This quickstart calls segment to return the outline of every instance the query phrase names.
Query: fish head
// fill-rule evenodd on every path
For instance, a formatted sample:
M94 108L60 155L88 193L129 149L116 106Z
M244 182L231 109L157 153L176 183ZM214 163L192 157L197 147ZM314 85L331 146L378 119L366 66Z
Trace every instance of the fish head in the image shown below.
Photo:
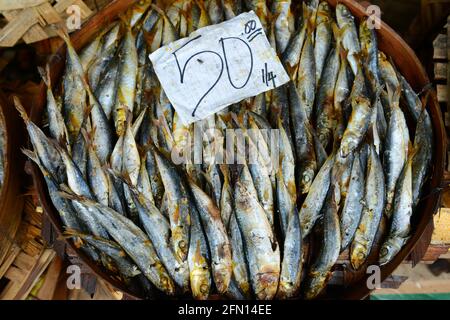
M354 17L348 8L344 4L340 3L338 3L336 7L336 15L341 18L347 21L349 20L353 20L354 18Z
M228 289L229 284L231 279L232 267L232 266L225 262L218 262L220 263L213 262L212 264L214 281L216 285L218 293L220 294L224 294Z
M288 281L281 279L279 285L277 294L277 298L280 299L287 299L292 297L295 296L296 287L294 285L291 281Z
M352 141L348 141L347 143L341 145L341 147L339 151L339 156L342 158L347 158L352 152L352 151L356 149L357 145L357 144Z
M311 279L308 284L305 288L304 297L307 300L311 300L317 297L322 291L330 275L329 273L325 273L319 272L315 271L317 272L310 272L309 277Z
M372 31L369 27L367 19L360 24L360 31L359 29L361 39L363 39L364 40L362 44L367 43L371 44L372 35Z
M379 263L380 265L384 265L388 263L396 256L403 246L406 241L405 240L407 239L399 238L391 238L386 241L383 245L380 251Z
M176 256L180 262L185 261L188 253L188 244L185 239L183 235L183 231L181 226L174 229L172 235L171 241L172 241L174 251Z
M167 294L170 295L174 295L176 290L173 281L169 277L165 276L161 276L160 279L160 286L163 291Z
M175 251L177 256L180 260L180 261L184 261L186 258L188 250L187 249L187 244L185 240L181 239L178 241L176 241L176 247Z
M352 244L351 253L351 258L350 256L351 263L354 269L357 270L361 267L366 260L367 259L367 255L368 249L367 251L367 246L358 242L356 242Z
M190 284L193 295L194 298L198 300L205 300L208 298L211 287L211 279L209 266L208 262L203 255L201 251L201 244L199 239L196 244L195 251L193 258L193 267L190 273Z
M211 287L211 282L210 273L207 265L197 265L196 263L193 269L190 274L190 284L192 292L194 298L198 300L206 300L209 295Z
M264 270L260 270L263 271L257 277L255 292L256 296L258 300L272 300L275 295L277 291L279 280L279 270L273 270L273 272L270 270L265 270L268 272L264 272Z
M330 19L331 11L330 5L329 5L327 1L323 1L319 3L319 4L317 12L317 20L319 24L322 21L326 21Z
M300 185L300 189L304 194L308 193L311 187L315 175L315 171L311 168L307 168L303 173L301 179Z

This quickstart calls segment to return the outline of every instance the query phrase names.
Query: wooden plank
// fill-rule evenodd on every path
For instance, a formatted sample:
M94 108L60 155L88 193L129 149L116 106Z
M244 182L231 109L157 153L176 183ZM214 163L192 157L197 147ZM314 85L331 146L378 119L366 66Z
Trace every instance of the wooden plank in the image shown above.
M434 72L435 80L440 81L446 80L447 78L447 63L441 62L439 62L434 64Z
M30 8L31 7L40 5L44 3L48 2L48 0L19 0L21 1L15 0L4 0L0 1L0 11L4 11L22 9Z
M48 268L43 283L36 296L39 300L51 300L53 297L59 280L63 265L63 261L57 256L56 256Z
M54 8L59 15L62 20L68 19L68 15L66 11L68 7L74 4L78 5L80 9L80 14L82 21L83 21L89 17L94 13L86 6L82 0L62 0L57 2L54 6ZM27 43L32 43L40 41L46 39L58 36L53 27L51 26L45 26L39 33L35 33L33 36L30 32L25 35L24 40ZM70 33L75 30L69 30Z
M17 256L21 251L21 248L18 246L13 244L3 262L1 266L0 267L0 279L4 276L7 271L14 261Z
M398 289L408 278L409 277L398 275L390 275L382 282L381 287L381 288L386 289Z
M450 171L450 152L447 152L447 171ZM444 192L444 197L446 193L447 194L446 201L444 199L443 203L445 202L450 206L449 196L450 196L449 192L447 191L448 192ZM447 205L443 205L443 207L447 207ZM450 146L448 146L448 149L450 149ZM446 114L448 114L447 112Z
M16 21L17 19L21 19L22 12L26 10L35 10L35 21L30 25L28 25L27 30L22 37L25 43L34 43L57 35L53 28L47 25L57 23L68 18L68 14L66 12L67 8L72 5L77 5L80 9L80 14L82 22L93 14L92 10L81 0L60 0L53 7L47 2L39 6L23 10L16 10L6 11L2 13L9 22ZM40 20L41 25L37 24ZM16 41L17 41L21 38L19 37Z
M14 265L20 269L24 270L28 270L32 268L36 260L36 257L29 256L29 255L23 252L21 252L17 257L15 261L14 260Z
M45 3L41 5L36 7L36 9L42 18L45 20L46 24L53 24L61 22L61 18L56 10L52 7L50 3Z
M439 34L433 43L434 51L433 60L439 59L446 60L447 58L447 35L445 34Z
M447 103L448 99L447 92L447 85L441 85L439 84L436 86L437 90L437 97L439 102L442 103Z
M11 266L7 271L5 275L5 278L9 279L10 281L19 283L22 282L26 275L28 271L29 270L23 270L17 267L13 266Z
M51 249L45 249L42 253L38 260L36 264L27 276L26 280L22 284L22 285L16 294L14 298L15 299L23 300L27 297L29 293L37 282L42 274L47 268L55 256L55 252Z
M447 112L449 112L450 110L450 99L448 99L449 96L450 98L450 68L448 65L447 69ZM450 39L450 15L447 19L447 28L446 26L447 32L447 54L448 64L450 63L450 45L448 39Z
M10 21L0 32L0 46L10 47L15 45L30 28L37 23L38 17L37 11L33 8L27 9L21 11L16 18Z
M450 285L450 280L444 279L435 279L431 278L429 279L425 279L420 281L420 286L418 282L408 280L403 283L398 289L379 289L372 293L374 294L403 294L407 293L410 294L433 293L448 293Z
M431 245L428 249L423 258L422 257L422 262L425 263L431 264L435 262L443 255L448 253L450 246L446 245Z
M443 117L444 115L444 123L446 127L446 128L450 128L450 113L448 112L444 112Z
M23 39L25 43L31 43L43 40L48 38L49 36L45 30L38 24L35 24L25 33L22 39ZM2 13L8 21L10 21L17 18L21 11L17 10L11 10L13 11L2 12Z
M434 217L435 228L432 240L432 244L441 245L450 245L450 208L441 208L438 214Z

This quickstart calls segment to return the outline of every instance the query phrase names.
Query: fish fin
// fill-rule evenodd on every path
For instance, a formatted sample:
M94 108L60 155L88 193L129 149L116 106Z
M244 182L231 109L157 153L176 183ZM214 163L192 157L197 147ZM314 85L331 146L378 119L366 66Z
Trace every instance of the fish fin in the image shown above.
M82 196L80 196L74 193L70 187L63 183L59 185L60 191L58 192L60 196L66 199L71 200L81 200L85 198Z
M62 40L64 40L65 44L70 43L70 37L67 29L65 25L61 23L60 24L54 25L51 26L51 27Z
M342 43L343 35L346 29L347 28L339 28L336 22L333 22L332 25L332 31L337 43L337 47L340 48L342 47Z
M166 14L161 8L156 5L157 4L152 3L151 5L152 9L154 9L158 14L164 18L164 20L167 19L167 15Z
M244 125L242 114L237 115L233 112L231 113L230 114L231 118L237 126L237 127L241 129L242 129L245 133L246 129Z
M412 160L416 155L419 152L420 148L416 146L415 147L411 141L409 141L408 144L408 161L412 161Z
M303 1L302 4L302 15L303 23L307 23L307 20L310 20L312 15L312 11L314 11L306 4L307 3Z
M141 163L141 165L143 161L145 162L147 157L148 151L152 148L148 145L137 145L139 156L140 154Z
M147 111L149 107L147 106L145 106L133 123L132 126L132 128L133 132L137 134L137 132L142 124L144 118Z
M306 28L308 36L309 38L310 36L312 40L313 38L316 27L316 23L315 20L311 17L307 20L307 24Z
M196 244L196 248L194 258L194 263L199 264L199 265L204 264L205 260L201 252L201 244L200 239L198 239Z
M200 9L201 10L206 12L207 11L206 6L204 0L195 0L195 2Z
M371 123L368 131L367 132L366 139L367 143L371 146L374 145L374 128L375 123Z
M186 9L181 9L179 10L179 14L183 16L186 21L188 20L190 15L189 16L188 8ZM180 22L181 24L181 21Z
M82 128L81 127L80 132L84 139L86 143L87 148L91 148L94 150L96 149L94 143L93 145L93 141L92 136L93 136L96 129L95 125L93 128L92 126L91 132L87 132L89 131L84 128Z
M126 29L130 30L132 29L131 24L131 15L128 16L128 12L123 13L125 14L120 14L119 16L120 22L121 20L122 26Z
M156 36L157 31L158 33L157 27L157 23L155 23L155 26L149 31L144 31L144 38L146 42L149 47L152 46L154 40Z
M30 122L31 121L29 118L29 117L18 96L14 95L13 98L14 103L17 110L24 121L26 123Z
M32 161L39 167L44 176L48 175L48 174L47 170L43 167L36 152L25 148L21 148L21 152Z
M298 69L299 68L299 64L292 66L288 63L286 63L285 67L288 74L291 78L292 79L296 78Z
M110 166L104 168L115 178L123 182L130 187L131 190L135 190L135 187L134 187L130 177L129 177L128 173L124 172L123 173L119 172L118 172L110 167Z
M342 61L344 62L342 63L347 63L348 50L345 49L341 46L339 46L339 53L341 60Z
M203 177L209 185L210 186L212 186L212 183L210 178L207 173L202 170L201 172L200 170L200 175L203 176Z
M45 68L45 69L41 67L38 66L38 71L43 81L47 87L48 88L51 90L52 84L51 86L51 82L49 65L48 63Z
M401 87L399 86L396 88L395 89L390 87L388 84L386 87L388 94L388 99L391 105L394 103L392 102L398 101L400 100L401 92Z
M69 238L77 236L77 237L81 237L88 236L82 232L81 231L70 228L65 228L63 235L65 238Z
M66 239L70 238L74 238L74 244L77 248L81 248L85 243L84 239L83 238L87 236L76 230L69 228L65 228L63 234L62 233L62 238L66 238Z
M172 132L169 127L167 120L164 116L161 116L159 119L160 127L163 131L164 135L168 140L168 142L172 145L174 144L174 140Z
M229 184L229 171L228 166L223 164L219 164L219 167L221 171L224 178L224 185Z
M422 106L421 106L422 108L421 113L422 113L426 112L426 108L428 103L427 103L431 95L431 89L428 89L422 97L420 98Z

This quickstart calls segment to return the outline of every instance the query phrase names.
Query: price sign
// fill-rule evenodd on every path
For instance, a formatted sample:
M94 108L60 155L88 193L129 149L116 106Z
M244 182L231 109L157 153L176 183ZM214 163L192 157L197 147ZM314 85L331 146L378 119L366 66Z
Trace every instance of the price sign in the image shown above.
M189 124L207 117L234 103L280 86L288 82L289 78L274 50L269 43L257 15L252 11L240 15L223 23L202 28L192 33L189 37L178 40L153 52L150 57L156 73L167 96L183 122Z

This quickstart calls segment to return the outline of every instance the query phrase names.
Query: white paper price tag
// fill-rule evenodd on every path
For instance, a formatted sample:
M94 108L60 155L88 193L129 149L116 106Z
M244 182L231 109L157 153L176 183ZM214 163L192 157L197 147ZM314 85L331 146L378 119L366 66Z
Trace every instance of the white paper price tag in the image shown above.
M289 78L274 50L269 43L257 15L252 11L240 15L223 23L202 28L192 33L189 37L178 40L153 52L150 57L157 75L167 96L183 122L187 124L203 119L229 105L272 89L288 82Z

